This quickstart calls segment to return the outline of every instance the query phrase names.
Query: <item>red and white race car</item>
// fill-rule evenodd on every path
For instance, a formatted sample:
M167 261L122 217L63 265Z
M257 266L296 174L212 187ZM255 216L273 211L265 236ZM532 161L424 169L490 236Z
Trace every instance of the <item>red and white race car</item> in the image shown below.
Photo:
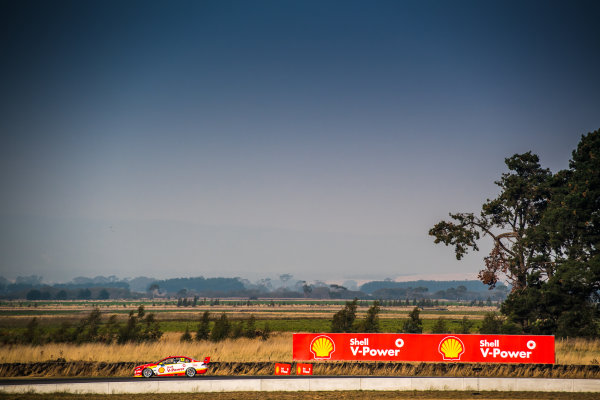
M208 365L210 361L210 357L206 357L202 362L186 356L171 356L154 363L145 364L135 367L134 372L134 377L142 377L149 378L153 376L182 376L193 377L197 374L202 374L206 373Z

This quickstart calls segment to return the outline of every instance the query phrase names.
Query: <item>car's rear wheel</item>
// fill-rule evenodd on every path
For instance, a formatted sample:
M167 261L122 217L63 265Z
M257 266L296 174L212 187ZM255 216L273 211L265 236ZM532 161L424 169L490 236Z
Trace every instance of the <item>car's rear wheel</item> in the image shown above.
M145 368L142 372L142 376L146 378L148 378L152 377L153 373L153 371L149 368Z
M186 370L186 376L192 378L190 377L194 377L196 374L196 370L193 368L189 368L187 369Z

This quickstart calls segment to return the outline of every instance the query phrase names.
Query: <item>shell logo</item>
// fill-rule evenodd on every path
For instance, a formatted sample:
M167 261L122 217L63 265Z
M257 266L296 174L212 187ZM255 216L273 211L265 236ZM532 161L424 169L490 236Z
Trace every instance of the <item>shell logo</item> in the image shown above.
M330 359L332 354L335 350L335 345L332 339L325 335L321 335L314 338L310 346L310 350L313 355L315 359Z
M162 367L161 367L158 369L159 373L164 373L165 369Z
M443 360L454 361L460 360L461 355L464 353L465 349L464 345L460 339L454 336L450 336L444 338L439 345L438 350L443 356Z

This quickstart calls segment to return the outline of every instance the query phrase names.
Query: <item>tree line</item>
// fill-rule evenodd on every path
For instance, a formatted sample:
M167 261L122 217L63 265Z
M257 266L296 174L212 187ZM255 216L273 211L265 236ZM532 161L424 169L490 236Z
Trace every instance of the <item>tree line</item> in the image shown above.
M230 322L226 314L222 313L219 318L215 320L211 327L210 311L205 311L202 316L199 322L193 337L188 326L180 339L181 342L206 341L219 342L226 339L236 339L244 337L251 339L259 338L266 341L270 336L271 331L267 322L262 330L256 329L256 320L253 314L246 321Z
M380 311L380 302L376 300L368 310L365 320L358 320L356 315L358 304L358 299L353 299L355 300L346 302L345 306L334 315L331 325L331 333L381 333L378 315ZM494 312L490 312L485 314L483 321L479 329L479 333L484 334L517 334L521 333L520 329L517 324L498 315ZM472 333L474 322L465 316L459 321L458 328L452 332L447 320L443 317L439 317L432 327L431 332L435 334L450 333L467 334ZM398 333L423 333L423 322L420 316L420 307L414 307L398 331Z
M132 310L129 314L127 322L123 325L117 321L116 315L112 315L104 322L100 311L97 307L86 317L75 324L63 322L58 329L51 330L42 326L36 316L27 325L23 335L4 335L0 337L0 341L4 344L26 344L39 345L50 342L59 343L103 343L107 344L116 343L120 344L129 343L151 342L159 340L163 333L153 313L146 314L143 305L139 305L137 313Z
M358 298L366 300L379 299L429 298L433 299L478 300L490 297L495 300L504 300L508 288L500 284L492 291L488 291L480 281L473 280L455 281L426 281L396 282L390 279L382 281L371 281L362 285L359 290L352 290L340 285L316 281L312 283L304 281L298 281L289 287L273 288L269 279L261 279L256 285L242 278L180 278L157 281L151 278L141 277L120 281L116 277L76 278L71 283L44 284L41 277L33 275L29 277L18 277L17 282L11 283L0 275L0 298L11 299L26 299L31 301L48 300L102 300L152 297L166 299L187 299L195 297L233 297L253 299L264 297L279 298L346 299ZM281 277L292 277L288 273Z

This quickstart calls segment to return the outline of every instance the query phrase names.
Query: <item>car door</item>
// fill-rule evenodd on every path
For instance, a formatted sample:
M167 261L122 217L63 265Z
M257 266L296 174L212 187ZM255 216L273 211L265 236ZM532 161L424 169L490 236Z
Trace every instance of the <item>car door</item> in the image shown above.
M172 370L173 359L171 358L166 358L168 359L164 359L159 362L156 370L156 374L159 375L165 375L169 374L169 369L171 368Z
M185 370L186 364L186 359L183 357L175 357L174 360L173 366L173 370L175 374L183 374Z
M169 359L167 363L165 363L165 375L171 375L178 374L182 372L182 364L178 361L180 361L179 357L176 357Z
M190 359L186 357L180 357L179 361L180 363L181 368L181 372L182 374L185 373L186 369L190 367L190 366L193 367L191 359Z
M173 358L168 358L164 360L162 364L159 366L158 370L161 375L174 375L180 373L181 373L181 364L179 364L179 357L171 357Z

